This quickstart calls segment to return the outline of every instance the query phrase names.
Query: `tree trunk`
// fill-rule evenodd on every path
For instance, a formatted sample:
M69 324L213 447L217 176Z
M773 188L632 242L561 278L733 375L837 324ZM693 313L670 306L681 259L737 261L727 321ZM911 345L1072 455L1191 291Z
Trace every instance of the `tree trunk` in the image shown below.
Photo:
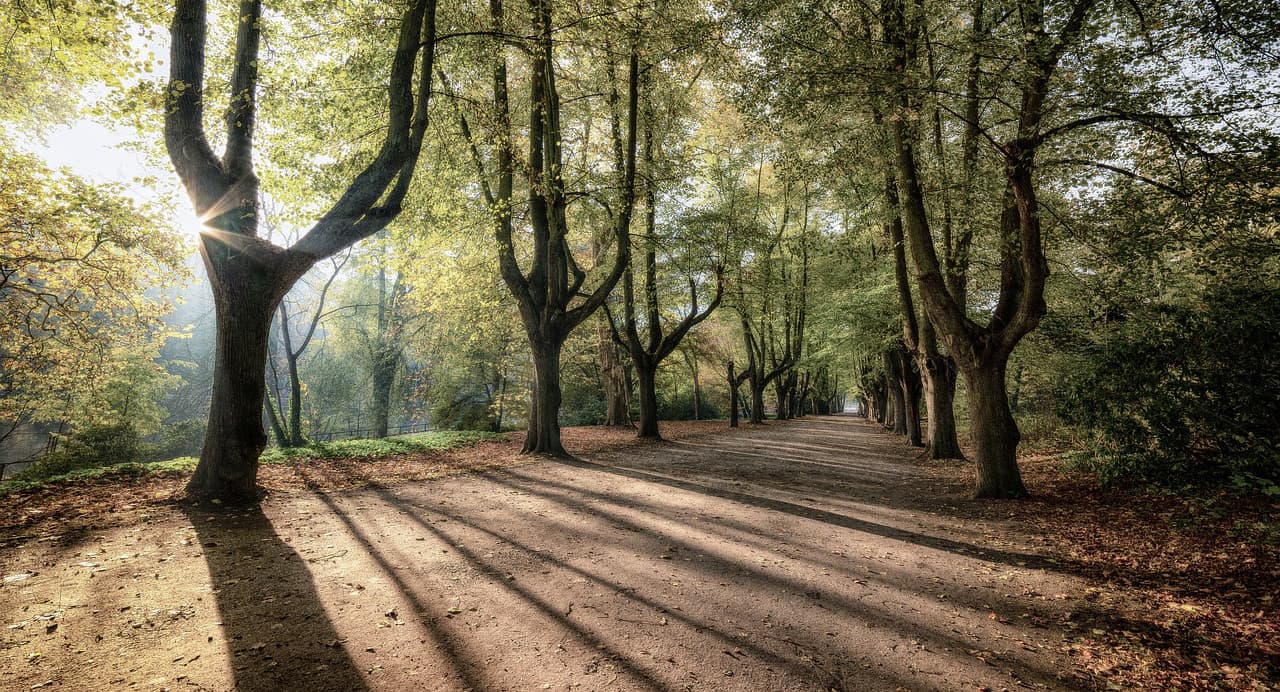
M945 356L926 358L922 366L928 423L928 437L929 459L964 459L959 446L954 413L954 400L957 374L954 362Z
M906 434L912 446L920 447L924 446L921 429L920 408L922 384L920 375L912 367L912 361L906 352L902 351L895 356L899 362L900 384L903 400L903 411L905 415L905 422Z
M269 391L265 398L264 405L268 419L271 425L271 429L276 439L278 446L283 447L288 447L288 438L286 433L283 428L276 410L276 406Z
M762 380L758 375L753 374L749 379L749 386L751 395L750 414L750 422L757 424L763 423L764 417L764 406L763 402L765 385Z
M606 406L604 425L609 426L632 426L630 406L630 399L626 379L626 372L618 355L618 349L612 340L605 322L606 317L602 315L597 322L597 347Z
M638 360L635 364L639 395L639 423L638 438L661 439L658 424L658 405L656 391L656 368Z
M534 339L530 338L536 375L532 394L527 434L522 453L540 453L564 457L568 456L561 442L558 414L561 402L560 359L562 344L559 340Z
M690 356L689 361L693 385L693 396L694 412L693 419L696 421L701 419L702 403L702 393L699 378L699 370L696 356Z
M887 351L882 354L886 384L885 388L887 401L885 427L889 429L896 434L907 435L906 407L900 362L892 351Z
M736 376L733 360L728 362L727 369L727 380L729 388L729 427L734 428L739 427L739 389L740 383Z
M964 371L970 409L971 429L975 450L977 473L975 498L1021 498L1027 495L1016 461L1016 450L1020 437L1016 422L1010 411L1005 386L1007 360L1002 359L992 363L987 363Z
M908 434L906 397L904 396L902 386L895 382L891 390L891 398L893 402L893 409L892 432L898 435L906 436Z
M502 428L504 416L505 398L508 380L504 371L500 376L500 384L498 392L498 402L497 411L491 432L498 433L502 432Z
M268 442L260 413L266 394L265 373L271 324L276 305L283 293L268 285L268 278L261 276L244 276L228 280L224 273L252 274L258 267L248 266L241 272L209 272L214 288L216 323L216 353L208 424L199 463L186 489L194 496L220 499L227 502L252 502L258 499L256 480L259 456Z
M297 356L287 355L290 384L289 429L289 442L291 447L301 447L307 443L301 432L302 390Z
M399 359L386 352L385 346L375 359L372 376L373 400L374 434L375 438L384 438L388 436L390 409L390 401L396 373L396 368Z

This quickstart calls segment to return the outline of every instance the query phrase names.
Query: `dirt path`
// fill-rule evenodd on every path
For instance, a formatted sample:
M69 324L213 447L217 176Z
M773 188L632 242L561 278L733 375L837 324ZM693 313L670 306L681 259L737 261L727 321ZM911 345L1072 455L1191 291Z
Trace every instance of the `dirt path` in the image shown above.
M65 542L34 542L4 550L0 609L5 615L0 689L43 689L613 689L1063 689L1079 685L1063 652L1066 619L1087 588L1036 554L1037 537L1012 535L1003 523L957 518L893 438L855 419L830 417L599 453L575 462L543 462L419 483L329 494L295 493L275 496L259 510L229 515L162 507L140 523Z

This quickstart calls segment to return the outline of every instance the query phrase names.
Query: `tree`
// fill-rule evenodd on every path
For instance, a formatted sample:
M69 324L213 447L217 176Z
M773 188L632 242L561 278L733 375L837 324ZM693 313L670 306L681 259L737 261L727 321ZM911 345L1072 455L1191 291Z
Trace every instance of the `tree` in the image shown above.
M613 223L614 263L591 293L581 293L589 274L578 265L569 241L569 197L565 175L565 133L556 54L565 42L554 39L552 0L531 0L530 11L533 39L527 43L529 100L528 155L523 171L528 177L527 217L532 237L532 252L527 273L521 270L515 238L515 144L505 48L499 48L494 64L492 93L496 184L492 184L477 141L464 116L460 124L471 149L485 200L493 217L501 277L516 300L532 353L535 373L523 452L563 455L558 416L561 403L560 352L571 331L602 306L627 267L630 257L630 226L635 197L639 63L637 39L632 39L627 60L624 136L617 105L622 99L614 72L614 55L606 50L602 57L609 71L608 88L615 167ZM490 2L493 33L512 37L501 0Z
M808 295L809 277L808 270L809 190L805 187L800 235L793 238L787 235L793 224L792 181L784 180L778 193L779 209L764 242L747 251L751 261L739 263L736 298L733 307L738 314L747 361L745 375L751 399L750 422L761 423L764 418L764 392L769 385L789 374L802 354ZM774 211L764 209L764 161L757 170L755 223L759 222L762 214ZM778 384L779 419L787 418L786 384ZM789 270L790 263L799 261L799 272Z
M329 257L386 227L398 214L413 177L427 125L429 90L435 52L436 0L412 0L402 14L387 89L387 132L377 153L324 215L296 242L284 249L258 237L259 183L254 168L254 134L257 117L259 54L263 23L261 0L243 0L239 5L225 122L225 149L221 157L214 154L205 132L204 117L207 10L205 0L177 0L171 30L170 74L165 117L165 144L172 163L205 227L199 247L214 294L218 339L208 428L200 461L187 489L194 495L237 501L255 500L258 457L266 443L260 412L265 396L265 368L272 315L288 289L320 258Z
M154 351L147 343L168 332L162 320L170 306L146 294L161 276L161 289L186 275L178 236L161 222L158 211L135 204L118 187L93 184L69 173L51 171L34 157L0 150L0 441L25 421L92 421L101 418L99 411L112 408L105 388L144 368L142 354Z
M299 366L299 361L314 337L321 321L326 315L325 308L328 292L351 256L347 254L339 258L332 258L329 274L315 298L315 303L305 321L301 339L295 339L291 319L299 314L292 308L287 297L281 300L277 309L276 322L280 341L269 343L269 356L278 351L284 362L289 389L287 399L280 390L277 358L269 357L271 376L271 388L265 401L268 416L279 445L283 447L300 447L306 443L302 430L303 387ZM288 401L288 417L284 415L283 402Z
M674 351L692 328L707 318L720 304L723 293L723 266L715 266L716 286L714 295L704 309L699 307L699 285L693 276L687 278L689 297L687 307L682 308L683 313L669 330L664 330L659 301L660 290L658 249L660 238L657 220L659 172L656 167L655 149L662 149L660 135L655 132L655 112L652 93L645 93L642 97L645 101L643 148L645 204L645 223L644 252L641 256L644 329L646 333L642 338L637 313L634 268L629 262L623 277L623 329L617 329L610 314L611 331L620 346L626 349L635 370L638 387L639 417L638 437L660 439L656 382L657 370L662 361ZM698 234L696 228L703 219L696 214L683 220L687 237L674 239L701 254L706 252L706 234ZM678 272L677 257L669 253L664 269L673 273ZM657 65L651 65L646 67L652 71Z
M990 322L985 327L974 322L948 289L934 243L925 203L916 151L921 139L910 111L920 108L907 72L914 70L922 37L924 15L921 5L896 1L885 4L884 33L891 50L893 73L904 76L892 85L896 110L890 121L904 228L909 238L928 320L937 328L964 375L968 393L977 477L975 494L979 497L1019 497L1027 495L1015 457L1020 434L1008 404L1004 378L1008 359L1017 343L1038 324L1045 310L1044 289L1047 274L1034 169L1050 81L1065 51L1080 39L1092 0L1071 2L1056 35L1048 33L1043 2L1028 0L1017 6L1025 34L1019 59L1022 73L1015 137L998 146L1004 157L1007 185L1001 219L1002 272L1000 293Z

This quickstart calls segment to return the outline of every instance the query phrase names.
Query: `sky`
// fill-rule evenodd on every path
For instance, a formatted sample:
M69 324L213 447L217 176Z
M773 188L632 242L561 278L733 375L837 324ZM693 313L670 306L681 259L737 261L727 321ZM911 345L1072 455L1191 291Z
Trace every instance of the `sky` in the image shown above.
M139 152L131 149L127 144L137 136L131 131L126 131L86 119L52 129L42 141L26 142L33 153L43 158L53 167L65 167L82 177L98 183L121 183L134 199L163 203L175 211L177 229L193 238L199 232L200 225L172 170L158 165ZM147 179L153 180L154 184L145 183Z

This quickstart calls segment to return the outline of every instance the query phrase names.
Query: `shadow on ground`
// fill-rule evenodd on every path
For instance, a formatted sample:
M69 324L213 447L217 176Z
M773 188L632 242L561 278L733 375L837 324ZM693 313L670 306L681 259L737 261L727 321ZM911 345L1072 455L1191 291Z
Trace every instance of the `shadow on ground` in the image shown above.
M190 506L184 509L197 535L206 560L237 690L245 691L319 688L357 691L367 689L363 675L348 652L315 587L306 562L277 533L259 507L213 512Z

